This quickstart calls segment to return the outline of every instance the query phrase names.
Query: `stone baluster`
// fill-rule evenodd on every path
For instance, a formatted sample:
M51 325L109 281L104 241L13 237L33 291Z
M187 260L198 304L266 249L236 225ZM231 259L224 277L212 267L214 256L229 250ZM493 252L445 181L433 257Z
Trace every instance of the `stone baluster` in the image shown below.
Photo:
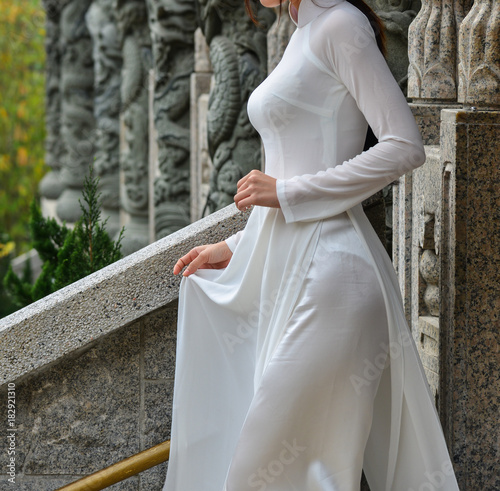
M468 106L500 107L500 0L476 0L472 8L462 23L460 29L460 42L458 71L459 75L459 91L458 100Z
M84 179L88 172L89 166L93 161L94 147L93 143L95 124L93 112L93 96L94 76L92 53L92 42L84 18L92 0L71 0L65 4L61 12L59 45L61 56L60 92L61 96L61 140L62 144L60 177L65 188L57 202L56 211L59 218L70 223L75 222L81 215L80 200Z
M423 0L422 8L410 26L408 33L409 57L408 96L420 100L430 102L453 102L457 100L457 92L458 82L456 78L458 46L458 29L463 18L470 5L470 0L456 0L452 2L445 0Z
M121 113L120 158L121 184L120 194L121 200L121 222L125 227L125 235L122 245L123 254L129 254L149 244L148 205L149 201L148 182L149 123L148 112L148 81L151 64L151 43L148 25L146 4L144 0L115 0L118 24L122 40L122 54L123 60L121 86Z
M93 53L95 80L94 87L94 114L96 121L95 142L95 173L99 178L99 189L101 193L102 205L102 218L107 220L106 227L108 232L112 237L120 230L119 211L119 122L121 71L122 57L115 12L113 6L113 0L94 0L86 16L87 25L93 40Z
M194 69L194 34L196 24L194 0L147 0L148 16L153 50L154 70L154 116L156 135L158 160L157 164L158 174L154 181L154 214L155 238L159 239L191 223L190 209L190 76Z
M64 188L60 178L62 149L61 140L61 103L60 80L61 65L59 40L60 32L59 24L62 5L58 0L44 0L43 5L46 15L46 35L45 40L46 62L46 119L45 162L51 169L44 177L40 183L39 190L42 197L42 208L44 215L54 217L56 213L55 209L56 201L60 196Z
M211 2L204 0L197 0L202 30L210 49L210 57L213 69L214 83L210 92L207 126L209 152L214 166L211 178L210 193L207 202L210 213L232 203L236 188L237 181L252 169L261 167L260 148L259 138L248 120L246 105L249 95L264 78L267 72L267 52L266 33L275 17L275 13L259 4L253 4L262 27L257 28L246 15L243 2L239 0L218 0Z
M456 82L455 75L456 37L454 33L456 29L453 13L452 4L443 5L444 0L423 0L422 7L409 28L408 39L410 48L409 57L408 96L416 99L445 100L451 101L456 100Z

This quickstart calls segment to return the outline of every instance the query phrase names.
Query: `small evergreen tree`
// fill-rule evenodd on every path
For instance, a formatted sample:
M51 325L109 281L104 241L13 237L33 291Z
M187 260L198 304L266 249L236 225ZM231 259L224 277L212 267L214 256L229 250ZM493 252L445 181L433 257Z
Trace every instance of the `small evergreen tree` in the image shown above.
M30 230L33 242L33 246L37 251L43 263L41 273L33 285L26 277L22 279L17 276L10 267L4 279L5 289L18 306L23 307L116 261L122 257L121 245L124 229L122 229L116 242L111 239L105 229L106 221L101 222L100 197L98 190L98 178L94 176L92 165L89 176L85 178L83 193L83 200L85 204L79 203L82 210L82 216L77 222L73 230L68 229L64 224L60 225L52 218L44 218L39 207L33 202L31 206Z

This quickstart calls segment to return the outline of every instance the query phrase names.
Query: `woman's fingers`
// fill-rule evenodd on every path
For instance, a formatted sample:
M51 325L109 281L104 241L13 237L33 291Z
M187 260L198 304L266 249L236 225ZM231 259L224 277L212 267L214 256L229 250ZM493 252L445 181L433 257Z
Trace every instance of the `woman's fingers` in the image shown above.
M242 190L244 191L238 191L236 195L234 196L234 200L237 208L241 211L243 211L248 207L252 205L251 200L252 202L252 199L250 193L246 190Z
M182 269L196 259L199 255L207 246L198 246L189 251L186 255L182 256L177 262L174 267L173 273L175 275L179 274Z
M194 273L208 262L208 258L205 251L201 251L196 258L192 260L186 269L183 274L183 276L188 276Z
M225 241L221 241L221 242L214 244L199 246L193 249L187 254L179 259L174 267L174 273L175 275L179 274L182 269L187 266L186 270L184 271L183 276L188 276L194 273L199 269L206 268L218 269L226 267L232 256L232 252Z
M253 170L237 182L237 193L234 198L235 203L238 209L242 211L253 205L256 205L279 208L280 206L276 190L276 179L258 170Z

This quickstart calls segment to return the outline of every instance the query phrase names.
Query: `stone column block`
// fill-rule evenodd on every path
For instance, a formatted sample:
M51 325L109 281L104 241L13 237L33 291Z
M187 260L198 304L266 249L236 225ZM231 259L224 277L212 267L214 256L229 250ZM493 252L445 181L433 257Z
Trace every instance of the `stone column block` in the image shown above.
M500 384L500 364L498 344L500 309L500 284L498 280L498 266L500 259L500 219L499 214L500 168L498 156L500 152L500 111L442 110L441 147L443 166L442 217L440 246L441 268L441 297L440 332L441 353L440 410L451 453L455 462L460 489L492 491L500 488L500 476L494 471L498 466L498 457L493 449L497 448L498 428L498 388Z

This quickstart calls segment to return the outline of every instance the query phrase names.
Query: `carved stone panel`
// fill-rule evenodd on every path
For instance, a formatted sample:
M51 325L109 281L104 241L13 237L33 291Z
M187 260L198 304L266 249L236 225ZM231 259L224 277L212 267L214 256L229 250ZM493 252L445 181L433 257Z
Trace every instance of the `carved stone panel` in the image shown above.
M60 83L61 65L59 39L60 35L60 24L61 4L56 0L44 0L43 5L46 15L46 35L45 40L46 62L46 113L45 126L46 130L45 151L45 162L52 170L44 176L39 186L41 196L47 200L57 200L63 191L64 187L60 180L60 174L62 150L61 139L61 100Z
M430 386L437 405L439 398L439 380L440 326L439 322L440 306L439 284L440 280L439 255L439 237L441 206L440 202L441 192L441 160L439 146L426 145L426 163L411 173L401 177L395 189L394 218L394 265L397 271L403 296L405 311Z
M190 155L190 76L194 69L194 33L196 25L194 0L147 0L148 16L152 41L155 79L154 108L154 117L157 136L159 174L154 183L154 210L155 235L158 239L184 227L190 223L190 200L189 177Z
M249 95L264 78L267 72L267 57L266 34L275 16L271 10L263 7L259 4L255 5L256 15L262 27L257 28L246 15L243 2L232 0L209 2L204 0L197 2L200 15L201 27L210 48L210 57L214 75L214 81L210 95L209 102L207 130L209 151L214 167L211 178L210 193L207 201L208 209L212 212L233 202L237 181L251 170L261 166L259 138L248 120L246 105Z
M57 214L60 219L71 223L75 221L82 215L79 202L84 180L94 156L93 138L95 126L93 110L94 98L94 71L92 53L92 41L84 18L92 0L71 0L65 4L61 12L59 45L61 56L61 77L60 81L61 103L61 139L62 143L61 162L61 180L66 187L57 202Z
M106 226L109 233L113 236L119 231L119 125L121 74L122 57L120 42L115 13L113 6L115 0L94 0L86 16L87 24L93 40L93 51L95 82L94 114L96 121L96 128L94 137L95 151L95 160L94 165L96 174L99 178L101 197L103 201L102 210L102 219L108 219Z
M144 0L115 0L118 24L122 40L122 54L123 60L121 82L121 109L120 116L122 125L121 138L120 166L122 183L120 193L122 209L126 213L125 234L122 250L125 254L129 254L149 244L148 221L148 205L149 201L148 184L148 153L149 149L148 140L148 76L151 63L151 43L148 25L146 4Z

